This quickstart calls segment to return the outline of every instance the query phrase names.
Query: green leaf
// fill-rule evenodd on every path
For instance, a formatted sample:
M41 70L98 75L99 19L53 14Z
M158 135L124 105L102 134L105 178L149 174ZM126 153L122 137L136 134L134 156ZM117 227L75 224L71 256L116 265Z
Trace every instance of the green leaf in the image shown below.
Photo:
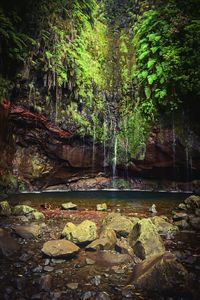
M147 62L147 67L150 69L156 62L156 60L154 59L149 59L148 64Z
M155 80L156 82L157 76L156 74L151 74L153 75L149 75L148 78L148 82L151 86L154 82Z
M149 87L145 87L145 94L147 99L149 99L151 96L151 89Z

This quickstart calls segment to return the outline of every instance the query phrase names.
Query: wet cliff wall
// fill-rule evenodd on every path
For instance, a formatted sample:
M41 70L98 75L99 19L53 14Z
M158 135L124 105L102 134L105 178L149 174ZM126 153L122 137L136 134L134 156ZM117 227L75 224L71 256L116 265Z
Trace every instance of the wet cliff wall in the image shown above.
M67 4L63 1L51 2L43 1L35 6L34 0L27 4L22 0L18 6L12 1L3 1L1 11L2 26L1 67L1 185L4 190L34 190L52 188L60 188L64 189L117 187L124 188L179 189L187 190L198 186L200 175L200 147L198 118L199 114L197 54L192 47L199 48L198 29L199 23L194 1L189 1L183 8L178 1L172 1L167 5L160 1L71 1ZM13 17L18 14L18 21Z

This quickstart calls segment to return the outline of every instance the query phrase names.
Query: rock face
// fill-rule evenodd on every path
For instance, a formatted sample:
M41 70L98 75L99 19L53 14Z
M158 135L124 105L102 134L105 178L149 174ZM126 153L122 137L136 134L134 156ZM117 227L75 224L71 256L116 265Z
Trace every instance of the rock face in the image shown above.
M132 218L131 220L128 218L117 213L112 213L109 215L103 220L104 228L109 230L113 230L116 232L117 236L121 236L126 237L130 233L133 228L134 224L134 220ZM136 218L135 218L135 223L140 219Z
M129 236L129 242L130 244L133 248L134 252L139 258L143 259L150 258L155 255L162 254L165 250L165 248L161 239L157 231L155 226L150 219L142 219L135 225Z
M0 216L9 216L11 213L11 208L8 202L9 201L1 201L0 204Z
M76 225L70 222L66 224L63 230L62 235L62 236L67 238L70 241L77 244L86 243L93 241L97 238L97 227L95 223L89 220L86 220L84 221L78 225Z
M169 252L165 252L164 254L152 257L143 261L143 262L135 266L133 272L133 276L132 283L137 287L141 289L156 291L170 290L176 287L185 286L187 283L188 278L188 274L184 267L179 263L176 260L175 256Z
M46 255L50 257L57 258L68 258L72 257L77 254L80 248L73 243L69 241L63 240L53 240L47 242L43 245L42 252Z
M12 238L10 234L3 229L0 228L0 255L6 256L10 256L14 255L19 251L20 247L18 243L16 242L14 238Z

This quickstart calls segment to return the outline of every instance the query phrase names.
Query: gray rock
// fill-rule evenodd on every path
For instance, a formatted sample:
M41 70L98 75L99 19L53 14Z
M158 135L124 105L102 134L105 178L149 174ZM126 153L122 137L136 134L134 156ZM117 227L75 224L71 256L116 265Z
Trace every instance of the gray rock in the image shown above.
M65 237L70 241L77 244L86 243L90 242L96 239L97 237L97 227L95 223L89 220L86 220L84 221L78 225L76 225L70 222L66 224L64 228L62 233L62 237Z
M150 219L142 219L135 225L132 231L129 236L129 242L133 249L135 254L140 258L143 259L149 258L155 255L161 254L164 253L165 249L163 242L158 233L155 226Z
M70 258L76 255L78 252L80 248L73 243L69 241L63 240L54 240L44 243L42 250L42 252L46 255L50 257L57 258Z
M111 299L107 293L105 292L100 292L95 299L96 300L111 300Z
M0 204L0 216L7 216L11 215L11 208L8 202L9 201L1 201Z
M50 266L45 266L44 269L45 272L50 272L54 271L54 267Z
M133 278L132 283L138 288L146 290L158 291L169 290L179 286L186 286L188 279L188 274L185 268L181 264L176 261L176 257L170 252L165 252L164 254L155 256L145 260L140 264L136 265L133 270Z

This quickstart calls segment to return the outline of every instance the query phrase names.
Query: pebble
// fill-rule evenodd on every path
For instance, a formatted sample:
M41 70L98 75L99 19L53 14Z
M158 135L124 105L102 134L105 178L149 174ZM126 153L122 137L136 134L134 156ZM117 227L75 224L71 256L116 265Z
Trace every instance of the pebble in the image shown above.
M86 292L82 295L81 300L87 300L95 296L96 294L96 292L92 291L88 291Z
M32 269L32 272L35 273L41 273L43 269L42 266L40 266L40 265Z
M86 258L86 263L87 265L91 265L95 264L95 261L89 258Z
M44 269L44 271L49 272L51 272L55 269L51 266L45 266Z
M91 283L97 286L100 285L101 281L101 276L100 275L96 275L93 279L92 277Z
M96 298L94 299L97 300L110 300L111 299L107 293L105 292L100 292Z
M75 283L71 282L73 283L69 283L68 282L67 287L72 290L76 290L78 287L78 283Z

